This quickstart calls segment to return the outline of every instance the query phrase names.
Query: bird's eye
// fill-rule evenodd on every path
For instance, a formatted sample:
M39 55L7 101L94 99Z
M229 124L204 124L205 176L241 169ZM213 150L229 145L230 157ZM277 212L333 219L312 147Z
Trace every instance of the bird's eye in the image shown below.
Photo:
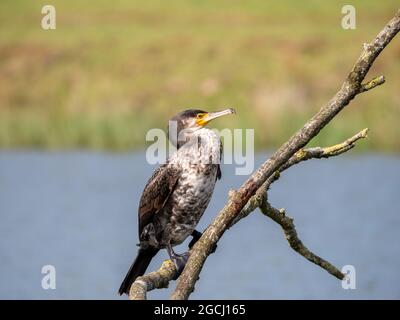
M199 119L203 118L204 114L202 113L200 113L196 115L196 118Z

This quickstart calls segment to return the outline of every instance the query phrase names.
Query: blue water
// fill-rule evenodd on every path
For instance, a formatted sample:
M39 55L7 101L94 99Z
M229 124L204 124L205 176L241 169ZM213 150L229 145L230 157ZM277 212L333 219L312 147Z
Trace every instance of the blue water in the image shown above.
M191 298L256 299L319 299L400 298L400 246L398 238L400 231L400 158L395 156L364 155L360 156L347 155L327 160L312 160L297 166L286 172L272 188L269 195L271 203L278 208L285 207L288 215L293 216L301 239L313 251L340 267L350 264L356 267L356 290L343 290L339 280L309 262L290 249L278 225L256 212L229 230L219 242L217 252L209 257ZM1 151L0 157L0 299L120 299L116 292L120 283L136 253L137 231L136 210L142 188L154 168L146 164L144 153L114 154L86 152L54 153ZM203 229L223 206L229 189L240 186L246 177L233 175L234 165L223 165L223 180L218 183L212 201L198 228ZM54 265L56 269L56 290L44 290L41 285L42 277L41 270L44 265ZM151 292L148 298L167 298L174 286L173 282L170 288ZM162 251L151 264L149 270L155 270L168 255ZM256 159L259 165L267 155L260 154ZM178 247L177 251L183 251L185 247Z

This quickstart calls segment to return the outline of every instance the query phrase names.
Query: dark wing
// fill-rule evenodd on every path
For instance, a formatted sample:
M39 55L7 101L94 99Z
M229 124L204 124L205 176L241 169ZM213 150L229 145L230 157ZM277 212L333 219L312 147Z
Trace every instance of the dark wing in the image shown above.
M179 172L167 166L167 164L163 164L155 171L147 183L145 187L140 200L138 216L139 216L139 238L144 227L149 224L160 209L162 209L172 193L177 183L179 176Z

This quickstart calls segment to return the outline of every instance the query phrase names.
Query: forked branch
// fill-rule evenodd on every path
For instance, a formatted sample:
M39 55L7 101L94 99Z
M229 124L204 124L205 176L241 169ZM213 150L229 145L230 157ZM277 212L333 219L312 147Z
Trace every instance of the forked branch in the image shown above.
M378 34L372 42L364 45L361 54L350 71L340 89L327 104L320 109L306 124L285 143L234 193L225 206L206 230L191 251L190 257L186 266L178 280L176 288L170 299L187 299L193 290L202 268L209 254L220 238L238 216L249 200L265 182L297 152L302 148L324 128L356 95L369 90L383 83L383 78L379 77L364 84L364 79L375 60L400 30L400 9L395 15Z
M279 178L280 174L275 174L271 180L267 180L265 184L259 189L256 195L252 197L233 224L235 224L259 207L262 213L269 217L281 226L292 249L296 251L310 261L324 269L339 279L343 279L344 275L333 265L307 249L298 237L292 218L285 215L284 211L273 208L267 201L267 191L271 183ZM165 260L159 270L137 278L131 287L129 297L132 300L142 300L146 299L146 293L154 289L159 289L168 287L169 281L173 280L176 276L176 269L174 263L170 260ZM301 150L292 157L281 169L281 172L300 162L314 158L327 158L341 154L353 148L356 141L367 136L368 129L364 129L352 137L341 143L330 147L320 148L322 147Z
M338 278L344 278L339 270L307 249L298 238L293 221L282 212L270 206L266 199L266 193L271 184L278 179L280 173L295 164L313 158L324 158L341 154L353 148L356 141L366 136L366 129L342 143L328 148L318 148L302 149L312 139L346 106L359 94L370 90L384 83L385 79L382 75L367 82L363 82L370 68L383 49L387 46L400 30L400 9L378 34L372 42L364 45L361 53L350 72L345 79L339 91L298 131L252 174L246 182L237 190L231 192L228 202L192 248L187 264L178 280L176 288L170 299L187 299L193 290L203 266L207 258L218 241L229 228L258 207L260 207L263 213L281 225L292 248L312 262L320 266ZM155 273L151 273L137 279L131 289L131 298L145 298L146 291L160 287L164 287L175 275L173 266L169 265L169 272L165 272L163 267ZM157 277L162 276L162 281Z

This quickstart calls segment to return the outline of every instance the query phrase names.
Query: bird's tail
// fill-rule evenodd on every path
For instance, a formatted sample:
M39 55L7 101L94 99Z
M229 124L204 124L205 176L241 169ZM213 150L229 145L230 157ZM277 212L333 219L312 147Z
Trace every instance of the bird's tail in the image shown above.
M120 295L124 294L129 294L130 287L136 279L138 277L144 274L152 259L157 253L160 249L149 248L144 249L140 249L136 258L130 267L128 272L125 277L118 291Z

